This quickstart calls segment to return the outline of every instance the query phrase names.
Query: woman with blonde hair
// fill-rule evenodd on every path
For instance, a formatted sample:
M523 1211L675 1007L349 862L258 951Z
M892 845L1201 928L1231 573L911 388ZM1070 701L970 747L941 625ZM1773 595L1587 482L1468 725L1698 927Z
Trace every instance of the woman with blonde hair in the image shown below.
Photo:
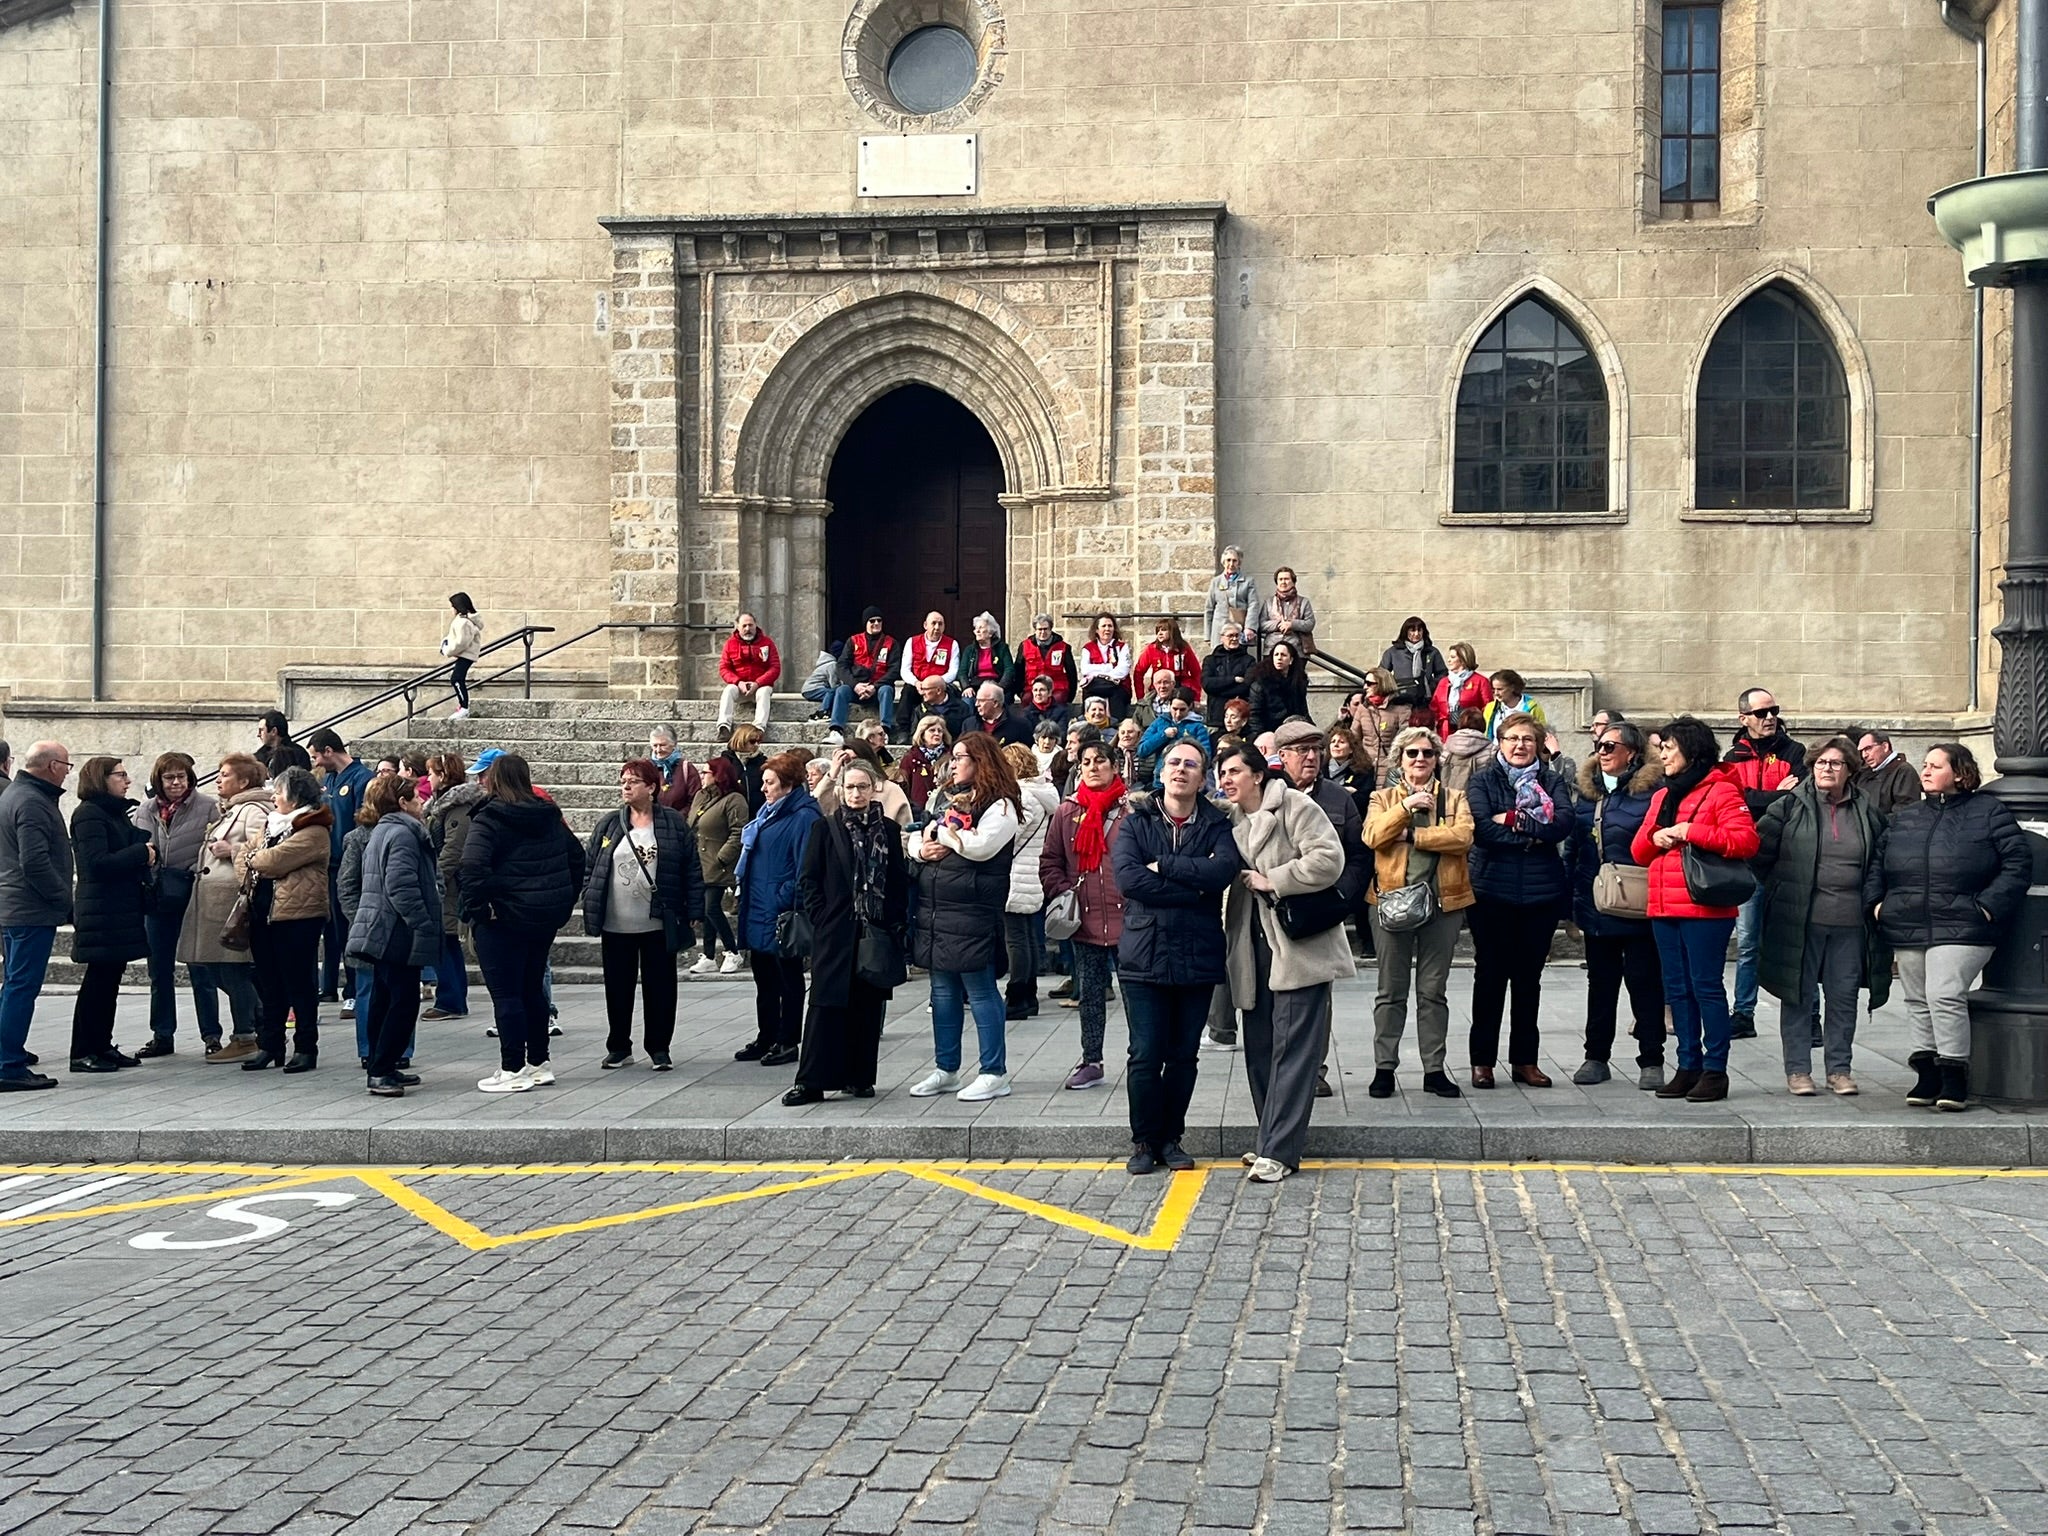
M918 720L912 730L910 741L890 771L893 778L902 785L916 822L922 823L934 790L947 776L952 744L951 734L942 717L927 715Z
M256 1054L260 1005L250 950L229 948L221 942L222 928L234 907L240 884L235 860L245 846L261 846L271 801L262 764L246 753L234 753L219 760L216 784L216 805L203 834L192 898L186 910L175 959L187 966L208 1063L232 1063ZM232 1022L232 1038L222 1043L218 995L226 993Z
M1416 994L1417 1043L1424 1070L1423 1091L1448 1099L1462 1096L1443 1068L1449 1026L1448 981L1456 941L1475 898L1467 865L1475 824L1463 792L1445 786L1438 774L1440 748L1433 730L1413 725L1400 731L1391 745L1396 781L1370 795L1363 840L1374 855L1374 878L1367 893L1378 960L1374 1021L1375 1074L1367 1092L1376 1099L1392 1096L1412 984Z
M1490 678L1476 671L1476 653L1470 642L1458 641L1450 646L1449 672L1437 682L1432 699L1432 713L1439 738L1448 737L1461 713L1468 709L1478 709L1484 712L1495 696Z

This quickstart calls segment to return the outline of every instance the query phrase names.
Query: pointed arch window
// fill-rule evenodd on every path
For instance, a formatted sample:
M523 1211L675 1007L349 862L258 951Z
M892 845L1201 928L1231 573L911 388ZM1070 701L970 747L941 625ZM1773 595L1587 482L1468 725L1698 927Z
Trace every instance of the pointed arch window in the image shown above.
M1606 381L1582 334L1554 306L1533 294L1516 302L1480 336L1466 362L1457 397L1452 511L1482 513L1603 513L1609 511L1609 401Z
M1723 323L1704 358L1697 398L1696 505L1702 509L1778 510L1847 509L1850 495L1850 399L1841 356L1810 308L1789 287L1774 282L1744 301Z

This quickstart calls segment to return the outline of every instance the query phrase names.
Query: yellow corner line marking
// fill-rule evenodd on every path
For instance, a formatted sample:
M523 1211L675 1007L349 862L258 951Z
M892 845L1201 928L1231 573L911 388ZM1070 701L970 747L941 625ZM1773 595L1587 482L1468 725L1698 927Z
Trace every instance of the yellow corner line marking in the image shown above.
M71 1219L129 1213L179 1205L223 1201L254 1194L299 1187L307 1184L332 1181L337 1175L300 1169L284 1176L256 1183L77 1208L47 1210L39 1213L0 1221L0 1231Z
M475 1252L543 1239L591 1232L693 1211L742 1202L868 1177L878 1170L864 1167L634 1211L616 1213L507 1234L487 1233L385 1172L358 1172L354 1178Z
M1096 1237L1118 1242L1140 1250L1167 1251L1175 1247L1206 1181L1208 1168L1175 1173L1169 1182L1166 1199L1149 1232L1142 1235L1084 1215L959 1177L934 1164L907 1163L896 1165L896 1171L927 1182L950 1188Z

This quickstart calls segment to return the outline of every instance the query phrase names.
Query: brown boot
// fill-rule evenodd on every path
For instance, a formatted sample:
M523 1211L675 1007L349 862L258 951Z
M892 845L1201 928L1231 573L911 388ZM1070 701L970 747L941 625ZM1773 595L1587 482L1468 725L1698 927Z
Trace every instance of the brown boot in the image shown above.
M1729 1080L1727 1073L1708 1070L1701 1073L1697 1083L1686 1096L1688 1102L1697 1103L1724 1101L1728 1096Z
M1539 1088L1546 1088L1552 1086L1552 1079L1534 1064L1511 1065L1511 1080L1520 1085Z
M236 1036L223 1043L218 1050L209 1050L205 1059L209 1064L222 1064L242 1061L257 1054L260 1048L255 1038Z
M1662 1086L1655 1090L1655 1097L1662 1099L1680 1099L1688 1097L1703 1075L1697 1070L1679 1069Z

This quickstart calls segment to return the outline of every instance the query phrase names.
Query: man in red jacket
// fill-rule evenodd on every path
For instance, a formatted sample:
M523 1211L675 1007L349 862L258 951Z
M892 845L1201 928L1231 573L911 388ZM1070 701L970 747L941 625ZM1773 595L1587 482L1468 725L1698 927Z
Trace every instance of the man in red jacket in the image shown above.
M926 614L921 633L912 637L904 648L900 679L902 685L896 712L898 720L913 723L925 704L923 682L932 677L940 678L948 693L952 693L960 672L961 653L958 641L946 634L945 618L938 611Z
M1742 692L1737 702L1741 725L1722 761L1733 771L1753 820L1759 823L1771 802L1796 788L1805 770L1806 749L1784 731L1781 709L1770 690L1754 686ZM1761 889L1740 908L1735 933L1737 963L1731 1039L1755 1038L1754 1016L1759 994L1759 968L1763 893Z
M1034 617L1031 635L1024 639L1018 648L1019 688L1028 695L1034 682L1041 676L1049 679L1052 687L1051 703L1064 707L1072 702L1077 682L1077 672L1071 648L1062 636L1055 631L1051 614L1041 613Z
M752 700L756 726L766 735L772 704L772 686L780 677L781 663L775 643L760 628L753 614L742 613L722 652L719 670L723 684L717 720L717 739L723 743L730 735L735 711L741 700Z

